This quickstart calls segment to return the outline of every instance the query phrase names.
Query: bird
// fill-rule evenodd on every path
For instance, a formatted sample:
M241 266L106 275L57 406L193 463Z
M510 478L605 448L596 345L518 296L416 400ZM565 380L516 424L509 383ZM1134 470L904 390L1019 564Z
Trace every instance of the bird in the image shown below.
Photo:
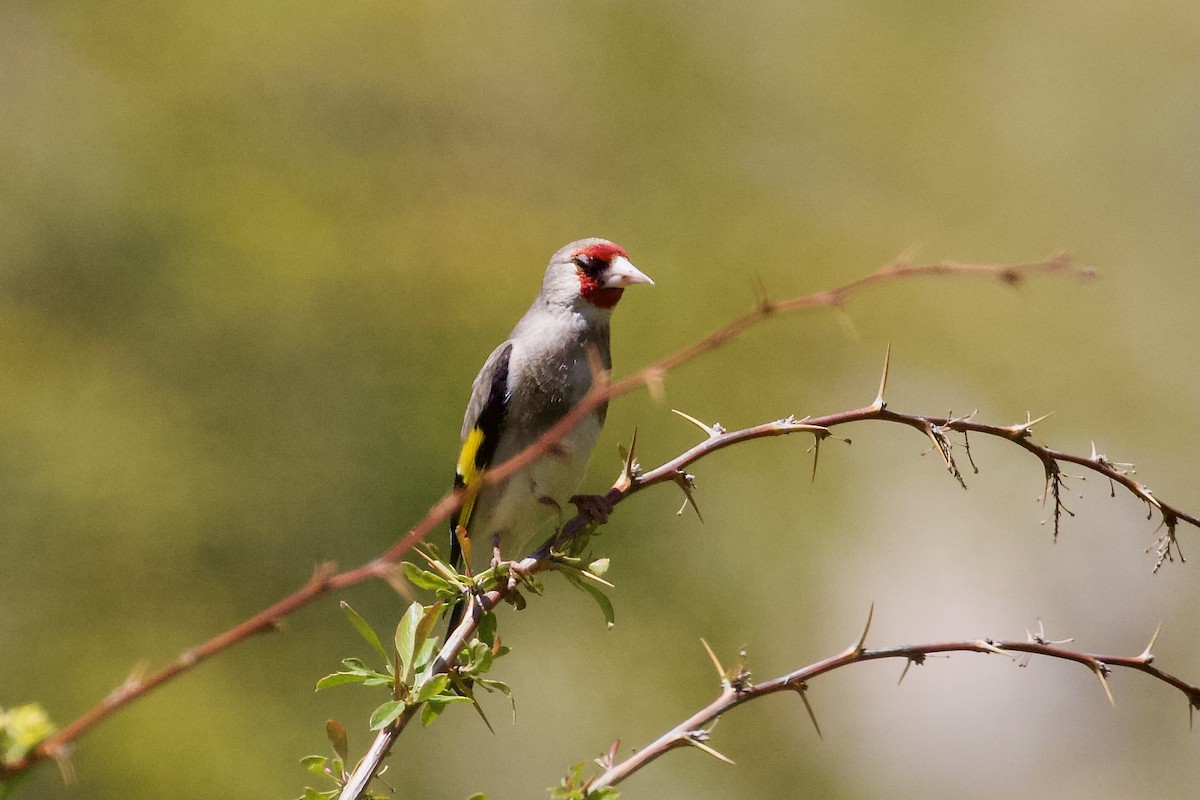
M610 318L625 289L638 284L653 285L654 281L632 264L625 249L604 238L586 238L566 244L550 258L537 296L503 343L494 349L475 378L460 433L461 446L454 476L454 488L460 491L476 484L486 469L500 464L527 448L582 400L593 384L595 365L611 370ZM518 544L560 513L565 502L574 502L582 512L605 513L595 497L572 495L584 475L590 455L605 420L608 403L601 403L540 458L500 482L484 485L478 494L468 497L450 518L451 562L461 570L464 556L458 530L472 542L491 543L493 565L500 562L501 548ZM459 602L451 616L451 631L463 607Z

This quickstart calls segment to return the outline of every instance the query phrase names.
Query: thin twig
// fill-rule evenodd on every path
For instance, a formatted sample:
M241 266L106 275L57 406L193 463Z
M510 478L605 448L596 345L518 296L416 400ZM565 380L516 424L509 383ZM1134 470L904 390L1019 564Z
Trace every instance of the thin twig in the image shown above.
M659 385L667 372L736 338L747 329L779 314L822 308L841 308L851 295L874 286L921 277L971 276L998 279L1007 284L1018 284L1029 276L1053 273L1072 273L1086 278L1092 270L1073 268L1069 256L1061 255L1045 261L1014 265L963 264L949 261L930 265L888 264L872 274L828 291L775 302L763 299L753 310L691 345L670 354L616 382L599 382L571 412L525 450L484 474L471 491L506 478L541 456L600 404L645 385ZM425 516L391 547L371 561L346 571L338 572L324 564L307 584L259 613L179 656L172 662L146 678L128 680L104 700L58 730L23 758L0 767L0 780L18 776L43 759L66 757L67 747L100 722L151 691L195 667L204 660L250 638L255 633L273 630L282 619L327 593L378 578L386 578L409 550L440 527L469 496L463 491L446 494L430 507ZM1170 540L1162 558L1170 557L1173 532L1172 524ZM1195 519L1176 513L1176 518L1195 523Z
M872 420L905 425L926 436L931 428L976 432L1014 442L1037 457L1044 467L1057 469L1057 461L1076 463L1120 483L1141 499L1147 490L1102 458L1084 458L1048 448L1033 441L1030 434L1035 420L1011 426L990 425L965 418L933 417L892 412L881 399L869 406L835 414L798 420L790 417L730 432L717 425L710 426L683 415L705 432L705 440L652 470L631 477L625 469L605 497L614 507L632 494L658 484L676 482L683 470L704 457L731 446L756 439L802 433L812 434L819 441L829 435L830 428ZM440 651L432 671L436 673L447 671L456 661L459 652L473 634L484 614L499 604L518 587L514 581L506 586L481 594ZM584 515L577 515L529 556L511 565L512 571L530 576L553 566L552 553L592 522ZM376 738L387 742L382 748L372 748L379 758L361 762L354 775L365 788L400 732L384 731ZM694 746L697 742L682 733L699 730L701 712L655 743L665 750L682 746ZM1116 659L1112 664L1140 669L1188 692L1193 688L1151 667L1147 656L1142 666L1134 666L1135 659ZM1035 642L1035 652L1090 664L1069 651L1056 651L1046 643ZM1197 525L1196 519L1156 499L1155 504L1163 513ZM857 645L846 654L874 652L862 649L867 633L865 629ZM989 644L991 648L1021 650L1028 645L1013 647ZM343 793L338 800L356 800L360 795ZM851 660L894 657L890 655L874 655ZM715 707L729 700L723 695L713 703ZM982 644L970 648L954 647L950 649L985 649ZM738 695L735 686L729 691L735 699ZM1097 671L1102 681L1105 673ZM364 773L369 777L362 783Z
M852 664L885 659L906 659L905 670L913 663L921 664L928 655L943 653L970 652L993 654L1025 653L1079 663L1100 677L1107 696L1111 700L1105 677L1112 668L1120 667L1142 672L1177 689L1185 695L1191 709L1200 709L1200 686L1192 685L1153 666L1149 650L1138 656L1108 656L1075 651L1042 641L1002 641L981 639L973 641L942 642L881 649L850 648L839 654L792 672L758 684L735 687L725 686L715 700L624 761L613 763L587 784L588 793L614 786L669 751L685 744L694 731L703 730L728 711L742 704L782 691L798 692L808 705L806 692L808 682L821 675Z

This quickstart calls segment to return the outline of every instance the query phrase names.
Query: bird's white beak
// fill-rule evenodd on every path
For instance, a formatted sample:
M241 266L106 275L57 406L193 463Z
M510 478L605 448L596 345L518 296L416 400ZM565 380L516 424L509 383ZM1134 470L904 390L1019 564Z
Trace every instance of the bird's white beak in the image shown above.
M612 259L606 272L603 288L621 288L636 284L643 284L654 285L654 281L635 267L625 256L617 256Z

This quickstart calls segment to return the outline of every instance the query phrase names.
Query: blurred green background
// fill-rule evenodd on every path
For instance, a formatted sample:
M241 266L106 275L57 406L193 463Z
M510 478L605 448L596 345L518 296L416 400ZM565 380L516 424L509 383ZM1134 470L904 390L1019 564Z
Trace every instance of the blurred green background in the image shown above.
M629 293L616 315L613 349L618 375L693 340L751 306L759 280L774 298L814 291L857 278L909 249L918 260L1021 262L1065 251L1102 272L1094 284L1054 277L1014 289L972 279L916 282L855 296L843 316L828 311L776 321L668 377L662 404L640 391L615 403L585 488L600 490L617 475L617 445L638 428L642 462L655 465L697 438L670 407L731 427L869 403L887 344L893 345L891 404L900 411L966 413L1006 424L1054 410L1037 433L1056 447L1132 461L1160 497L1197 511L1200 428L1198 13L1195 3L605 2L0 3L0 706L40 700L61 724L100 700L141 662L154 668L296 588L325 559L352 567L384 549L447 488L471 377L533 297L547 256L568 240L596 234L620 241L658 286ZM846 431L854 446L827 443L815 485L804 440L756 442L699 465L701 526L667 487L625 504L596 546L613 560L615 630L584 596L551 577L548 598L500 621L514 654L497 667L518 697L515 725L503 700L489 702L495 736L462 708L405 737L388 774L400 797L532 797L616 739L637 748L709 701L717 689L700 636L727 659L745 643L759 679L817 660L853 642L874 600L873 644L1023 634L1037 625L1087 651L1137 654L1160 621L1159 665L1200 682L1200 563L1150 573L1153 528L1140 505L1095 479L1071 482L1074 517L1052 544L1038 463L1011 447L977 440L969 493L958 488L913 432L877 425ZM998 657L964 656L927 663L896 689L897 662L846 669L811 686L823 742L795 697L772 698L730 714L712 740L738 767L689 751L667 757L623 786L629 798L1195 797L1200 765L1182 697L1139 674L1114 675L1115 709L1083 668L1035 660L1025 671ZM374 694L311 687L345 655L368 655L330 597L139 702L78 743L72 787L47 764L19 795L32 798L295 797L310 779L296 760L324 749L324 719L342 719L359 749ZM365 585L339 594L384 629L403 605L386 585ZM1200 559L1196 530L1182 530L1184 553Z

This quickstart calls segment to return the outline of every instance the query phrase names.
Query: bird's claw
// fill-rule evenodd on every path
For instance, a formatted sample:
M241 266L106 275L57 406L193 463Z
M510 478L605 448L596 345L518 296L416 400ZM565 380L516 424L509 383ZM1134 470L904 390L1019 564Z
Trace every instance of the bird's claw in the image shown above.
M591 522L602 525L606 523L615 506L606 495L574 495L569 500L578 510L579 514Z
M500 537L498 536L493 536L492 547L493 554L490 565L494 573L497 572L499 567L503 561L500 549Z

